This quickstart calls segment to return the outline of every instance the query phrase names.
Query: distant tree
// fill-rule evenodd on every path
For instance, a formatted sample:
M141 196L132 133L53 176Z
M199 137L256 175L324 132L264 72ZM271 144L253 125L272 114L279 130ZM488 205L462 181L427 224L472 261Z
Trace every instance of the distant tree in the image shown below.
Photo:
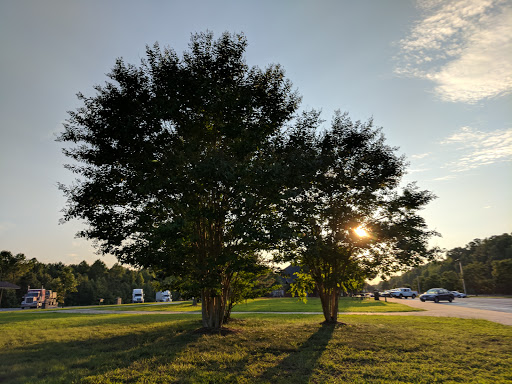
M322 122L318 112L314 111L303 115L291 132L283 151L290 165L288 176L292 198L285 200L283 215L290 223L296 234L296 253L289 253L313 279L321 300L326 323L337 322L338 310L338 299L342 291L349 289L360 289L365 279L379 274L386 275L432 259L436 254L427 248L428 239L437 233L428 229L423 218L417 213L435 197L430 192L418 190L413 184L401 190L399 185L405 172L405 159L396 155L396 149L386 145L382 131L373 127L372 121L365 123L351 121L347 114L336 113L330 128L318 133Z
M490 267L485 263L478 261L474 262L464 266L464 278L467 289L469 292L477 294L493 293L494 285L489 271Z
M25 255L20 253L15 255L8 251L0 251L0 281L7 281L13 283L19 279L20 275L27 271L30 267L26 259Z
M75 277L72 271L72 267L62 265L62 267L52 275L57 276L51 280L46 288L53 290L57 293L57 299L60 305L64 305L66 301L68 294L72 293L77 291L78 282Z
M77 265L76 266L72 266L76 274L85 275L89 276L90 267L88 263L84 260Z
M492 275L494 279L495 288L497 293L510 295L512 292L512 257L509 259L501 260L497 260L492 262Z
M282 132L282 128L295 112L299 99L279 66L271 66L264 70L248 67L243 58L247 43L243 35L224 34L215 42L211 33L193 34L188 51L181 58L171 49L161 51L158 45L147 49L147 57L139 68L119 60L109 75L112 82L96 87L97 94L92 97L79 96L85 105L72 113L59 140L68 145L64 152L76 164L66 166L81 178L73 185L61 187L68 199L64 220L83 219L89 226L78 235L96 241L101 252L115 255L121 262L144 267L155 267L195 283L201 292L204 327L217 330L221 327L234 274L251 267L253 252L269 247L279 241L279 234L274 227L275 207L281 187L278 170L273 166L273 142Z
M440 286L451 291L456 290L462 290L461 280L458 274L453 270L449 271L447 271L442 273L440 281Z
M66 305L84 306L87 305L95 304L95 297L94 286L93 282L89 279L87 275L80 275L77 278L77 290L74 292L72 292L67 296Z
M87 273L88 277L93 280L97 280L101 278L106 278L108 275L108 268L104 262L98 259L91 265Z
M438 274L434 274L425 278L422 286L425 291L426 291L432 288L437 288L441 287L441 282L440 277Z
M383 280L380 284L380 289L383 290L388 290L392 288L392 284L390 284L389 280Z
M270 268L262 266L251 272L244 271L237 273L234 277L224 320L226 322L230 321L231 311L236 305L248 300L266 296L275 289L280 287L277 276Z
M0 251L0 281L6 281L12 284L18 282L20 275L29 268L29 267L24 254L18 254L14 255L8 251ZM19 300L16 299L16 293L12 290L8 290L0 289L0 307L10 307Z

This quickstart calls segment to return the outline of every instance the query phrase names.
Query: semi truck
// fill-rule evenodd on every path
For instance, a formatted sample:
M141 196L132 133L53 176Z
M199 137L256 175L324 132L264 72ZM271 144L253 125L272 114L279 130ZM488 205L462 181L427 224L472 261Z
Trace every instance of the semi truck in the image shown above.
M171 294L169 290L164 290L166 291L162 291L156 292L156 302L171 302L172 300Z
M31 308L34 309L56 308L58 306L57 297L57 293L43 288L39 289L30 289L30 286L27 293L23 296L23 300L21 304L21 309Z
M132 296L132 303L144 303L144 296L143 289L133 289Z

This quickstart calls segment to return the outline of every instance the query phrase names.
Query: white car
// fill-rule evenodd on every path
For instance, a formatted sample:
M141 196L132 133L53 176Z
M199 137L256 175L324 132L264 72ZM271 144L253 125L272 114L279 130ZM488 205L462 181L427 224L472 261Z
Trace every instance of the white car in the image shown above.
M456 291L450 291L453 293L454 297L459 298L465 298L468 296L464 293L463 293Z

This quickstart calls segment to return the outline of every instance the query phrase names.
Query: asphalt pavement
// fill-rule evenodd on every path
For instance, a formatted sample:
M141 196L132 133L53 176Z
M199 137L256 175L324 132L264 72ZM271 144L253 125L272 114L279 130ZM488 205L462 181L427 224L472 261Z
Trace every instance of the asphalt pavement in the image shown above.
M430 302L432 301L422 302L418 299L401 299L387 298L388 301L401 303L416 308L425 310L421 312L408 312L386 313L386 315L424 316L470 318L475 319L483 319L507 325L512 325L512 299L506 298L457 298L451 303L443 301L438 303Z
M485 298L471 297L469 298L456 298L451 304L456 306L468 308L481 309L501 312L512 313L512 299L504 298Z

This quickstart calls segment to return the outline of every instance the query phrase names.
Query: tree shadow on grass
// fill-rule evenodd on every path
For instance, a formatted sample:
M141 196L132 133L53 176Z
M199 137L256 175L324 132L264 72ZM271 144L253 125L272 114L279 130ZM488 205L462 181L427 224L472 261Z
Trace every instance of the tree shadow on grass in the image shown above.
M308 383L311 376L317 363L327 346L332 337L335 328L342 325L326 324L322 324L322 326L301 345L297 351L291 353L277 365L269 369L262 374L260 379L272 383L292 383L297 384L304 383Z
M110 336L103 334L97 337L92 336L88 339L59 341L39 341L29 339L31 334L27 333L27 344L17 347L0 349L0 383L36 383L40 382L65 383L77 382L88 376L92 376L90 382L95 382L94 376L100 376L110 372L130 367L134 363L141 360L147 360L148 364L155 366L165 364L172 360L190 343L198 339L200 335L193 332L199 325L198 321L193 319L173 322L158 327L154 327L147 331L136 330L132 333Z

